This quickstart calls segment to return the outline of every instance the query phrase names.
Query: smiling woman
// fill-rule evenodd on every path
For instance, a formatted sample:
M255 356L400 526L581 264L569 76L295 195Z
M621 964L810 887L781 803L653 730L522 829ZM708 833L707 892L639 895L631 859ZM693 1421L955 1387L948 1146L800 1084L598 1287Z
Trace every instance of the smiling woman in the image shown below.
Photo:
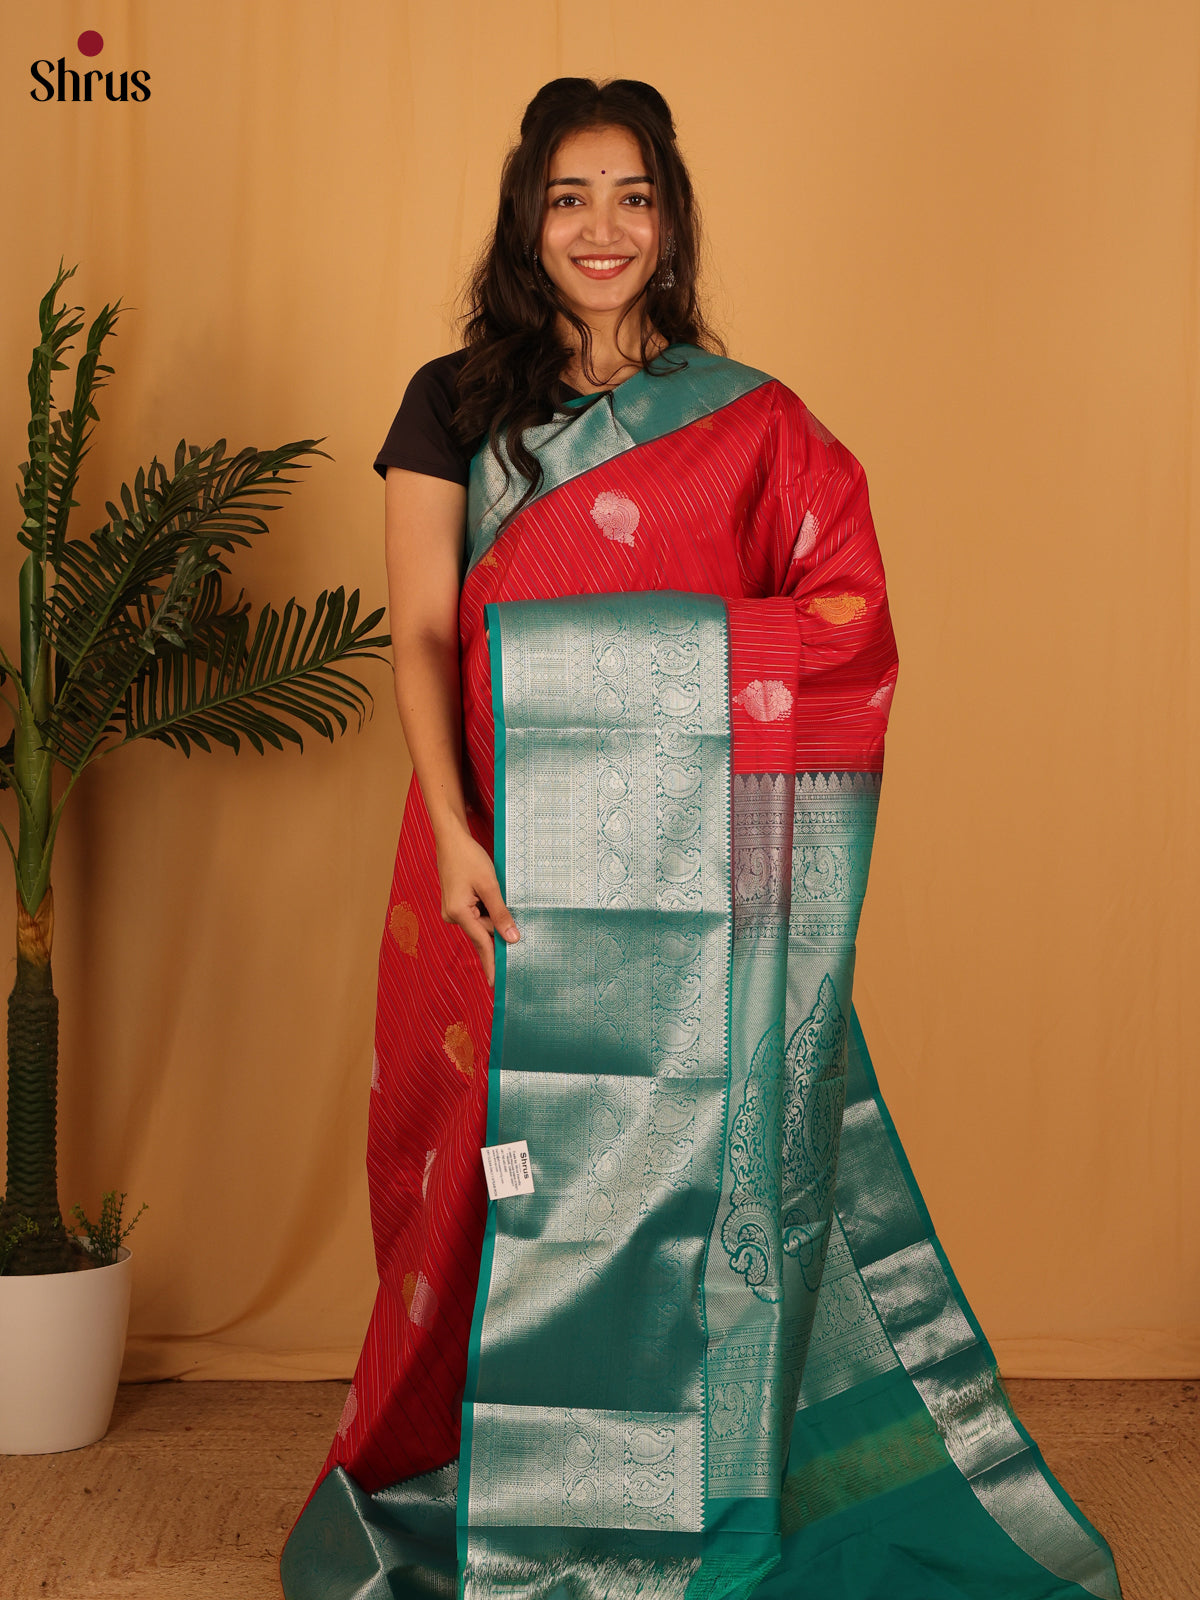
M416 374L382 452L398 706L414 764L382 944L368 1160L380 1292L333 1446L281 1559L286 1600L376 1600L461 1593L463 1600L778 1600L803 1593L843 1600L1120 1600L1108 1549L1059 1488L1008 1406L987 1344L948 1267L876 1084L852 1005L855 935L869 868L896 654L865 482L856 460L784 385L719 353L696 304L696 206L667 105L648 84L557 79L534 97L504 168L495 231L470 284L464 348ZM530 1183L489 1202L479 1150L501 1146L527 1158Z
M567 375L596 388L606 388L643 363L639 327L634 348L622 349L621 334L653 274L659 269L660 229L653 177L639 170L644 164L639 143L627 129L602 126L578 132L562 141L551 160L546 214L540 237L540 265L559 292L569 313L590 333L586 362L580 352Z

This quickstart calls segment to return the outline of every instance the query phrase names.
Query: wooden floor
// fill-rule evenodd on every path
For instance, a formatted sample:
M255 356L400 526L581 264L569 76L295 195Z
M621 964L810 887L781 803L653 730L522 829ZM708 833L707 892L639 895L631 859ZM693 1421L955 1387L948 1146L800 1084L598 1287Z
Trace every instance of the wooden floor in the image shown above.
M323 1460L342 1407L345 1383L190 1383L123 1386L107 1438L83 1451L36 1457L0 1457L0 1595L6 1600L279 1600L278 1552ZM1114 1547L1127 1600L1200 1600L1200 1383L1149 1381L1023 1381L1009 1384L1018 1413L1042 1446L1052 1468Z

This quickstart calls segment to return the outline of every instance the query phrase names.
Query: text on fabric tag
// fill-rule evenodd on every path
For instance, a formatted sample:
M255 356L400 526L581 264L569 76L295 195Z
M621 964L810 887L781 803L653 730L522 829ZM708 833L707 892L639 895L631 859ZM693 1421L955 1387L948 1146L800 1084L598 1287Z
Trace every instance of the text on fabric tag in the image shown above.
M522 1140L481 1149L489 1198L494 1200L534 1192L531 1164L527 1142Z

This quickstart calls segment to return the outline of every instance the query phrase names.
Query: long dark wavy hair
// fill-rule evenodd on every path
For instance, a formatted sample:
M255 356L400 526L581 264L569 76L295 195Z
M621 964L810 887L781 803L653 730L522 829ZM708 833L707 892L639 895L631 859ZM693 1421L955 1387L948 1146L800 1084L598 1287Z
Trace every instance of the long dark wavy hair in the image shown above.
M603 126L623 127L636 137L653 184L660 228L660 264L625 316L643 307L640 360L651 372L669 369L650 352L656 334L669 344L685 342L723 353L723 347L707 325L697 299L699 217L689 173L677 145L673 118L665 99L648 83L625 79L607 81L562 77L544 85L525 108L519 140L503 162L496 225L464 290L463 341L468 353L458 378L459 403L453 423L464 444L485 435L494 450L502 439L510 462L528 483L522 504L535 493L542 477L539 462L521 441L525 429L552 419L561 374L572 353L558 332L561 316L579 335L583 368L593 382L590 330L568 308L538 261L549 164L560 143L572 133Z

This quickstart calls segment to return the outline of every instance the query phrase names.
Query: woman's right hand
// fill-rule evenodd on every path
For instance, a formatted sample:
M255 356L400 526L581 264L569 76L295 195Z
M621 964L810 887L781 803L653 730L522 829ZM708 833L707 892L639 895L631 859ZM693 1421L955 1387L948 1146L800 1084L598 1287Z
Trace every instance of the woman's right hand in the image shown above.
M519 932L501 894L492 857L467 829L456 829L437 841L437 862L442 895L442 916L444 921L461 927L474 944L486 981L493 987L495 976L495 954L492 936L495 932L511 944L519 939Z

